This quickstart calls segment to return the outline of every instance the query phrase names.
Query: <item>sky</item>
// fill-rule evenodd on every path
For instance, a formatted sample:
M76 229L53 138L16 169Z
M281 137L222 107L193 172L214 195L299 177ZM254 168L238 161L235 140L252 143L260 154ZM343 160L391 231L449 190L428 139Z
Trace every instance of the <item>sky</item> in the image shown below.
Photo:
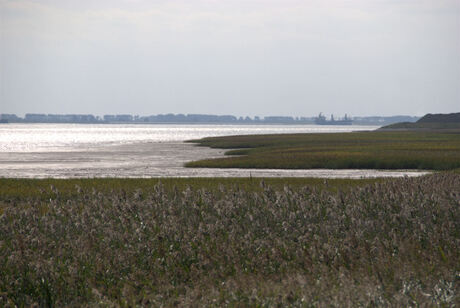
M314 116L321 112L326 114L359 116L374 115L422 115L426 113L460 112L460 0L144 0L0 0L0 113L41 113L120 114L147 115L165 113L191 113L271 116Z

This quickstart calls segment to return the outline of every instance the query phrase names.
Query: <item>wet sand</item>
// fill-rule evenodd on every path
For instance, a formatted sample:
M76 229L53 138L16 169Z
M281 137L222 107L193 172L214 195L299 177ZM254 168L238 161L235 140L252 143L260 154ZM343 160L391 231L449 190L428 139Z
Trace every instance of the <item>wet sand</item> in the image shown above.
M330 170L324 169L302 170L256 169L184 168L184 163L189 161L208 158L223 157L225 150L202 147L187 143L176 142L146 142L118 145L83 146L78 149L62 152L49 151L37 152L0 152L0 177L11 178L102 178L106 177L131 178L180 177L306 177L333 178L354 178L387 177L420 176L429 172L405 171L356 170Z

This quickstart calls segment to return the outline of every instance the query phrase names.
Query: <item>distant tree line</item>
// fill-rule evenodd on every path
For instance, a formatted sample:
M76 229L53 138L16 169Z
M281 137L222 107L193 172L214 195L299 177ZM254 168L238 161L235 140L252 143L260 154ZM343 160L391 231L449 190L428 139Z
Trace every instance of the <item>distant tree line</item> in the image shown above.
M316 117L267 116L265 117L248 117L238 117L231 115L190 114L162 114L146 116L142 116L126 114L106 115L102 117L89 114L45 114L27 113L23 118L13 114L0 114L0 123L170 123L207 124L205 123L220 124L313 124ZM414 122L418 120L418 117L404 116L382 117L375 116L373 117L353 117L354 124L369 125L382 125L405 121L408 122Z

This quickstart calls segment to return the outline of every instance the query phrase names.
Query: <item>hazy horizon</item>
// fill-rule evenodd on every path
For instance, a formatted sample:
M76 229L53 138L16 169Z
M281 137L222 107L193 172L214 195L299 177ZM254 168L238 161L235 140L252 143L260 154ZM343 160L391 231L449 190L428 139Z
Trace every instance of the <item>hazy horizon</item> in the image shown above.
M27 113L84 114L207 114L245 116L315 116L320 112L342 116L346 113L352 116L387 116L398 115L421 116L427 113L460 112L460 0L380 0L332 1L266 0L196 0L192 1L102 0L83 2L64 0L0 0L0 113L14 113L21 116Z
M24 118L26 114L34 114L57 115L65 115L69 114L82 115L91 115L102 118L105 115L127 115L143 117L161 115L166 115L170 114L177 115L201 115L224 116L234 116L238 118L241 117L250 117L252 120L255 117L259 117L262 119L265 117L279 116L284 117L282 116L297 118L295 117L316 118L319 114L264 114L262 113L254 115L243 114L203 113L185 113L181 112L175 113L168 112L160 113L145 114L133 113L112 113L108 112L104 113L85 113L81 112L75 113L68 113L46 112L26 112L24 113L12 113L21 118ZM422 117L423 115L400 114L382 115L377 114L363 115L356 115L321 112L322 115L327 117L325 119L329 120L331 115L336 119L341 119L346 115L351 118L356 117ZM3 112L0 109L0 114L9 114L11 113Z

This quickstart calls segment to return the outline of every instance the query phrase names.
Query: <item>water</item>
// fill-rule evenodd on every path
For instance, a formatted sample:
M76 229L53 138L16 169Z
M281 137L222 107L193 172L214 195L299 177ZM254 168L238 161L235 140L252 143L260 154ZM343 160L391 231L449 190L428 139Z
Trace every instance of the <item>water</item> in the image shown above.
M243 135L252 134L289 133L322 132L348 132L354 130L373 130L378 126L327 126L305 125L117 125L97 124L91 125L81 124L3 124L0 127L0 152L37 152L50 151L54 152L71 151L85 147L90 151L102 147L127 144L146 143L182 142L186 140L197 139L210 136Z
M374 130L376 126L326 126L304 125L111 125L97 124L93 125L79 124L1 124L0 129L0 177L31 178L124 177L234 177L259 176L268 177L272 176L293 177L339 177L354 178L384 176L415 176L423 173L404 171L347 170L274 170L185 168L183 164L188 161L223 156L224 150L211 149L184 142L185 140L196 139L209 136L239 135L248 134L345 132L361 130Z

